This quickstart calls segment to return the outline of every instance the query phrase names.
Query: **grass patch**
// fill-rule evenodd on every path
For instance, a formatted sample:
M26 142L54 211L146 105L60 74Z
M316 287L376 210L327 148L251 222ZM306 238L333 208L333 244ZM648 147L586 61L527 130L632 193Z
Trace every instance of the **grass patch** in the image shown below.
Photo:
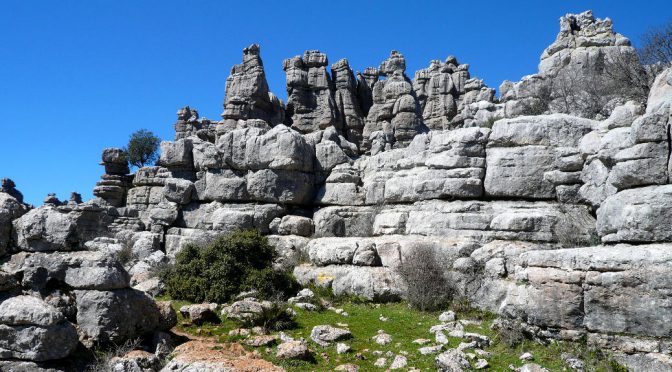
M262 348L258 349L264 359L292 371L321 371L332 370L339 365L349 363L358 365L361 371L379 371L384 370L373 365L379 356L374 351L385 353L390 351L396 355L406 353L408 368L414 367L424 371L435 371L435 355L420 355L418 348L434 344L434 336L429 333L429 327L440 323L437 318L441 311L422 312L411 308L405 303L376 304L353 302L334 302L334 306L344 309L350 316L344 316L325 309L313 312L296 309L295 328L283 331L294 338L305 338L314 357L310 361L282 360L275 358L275 349ZM512 347L500 341L497 331L491 329L492 324L497 317L493 314L471 309L464 309L457 314L458 319L480 320L482 324L470 324L465 326L465 332L473 332L488 336L492 341L491 347L484 349L493 355L488 360L491 371L507 371L510 364L519 367L524 364L518 357L525 352L532 352L535 362L552 371L568 370L561 358L561 353L568 353L583 360L586 364L587 370L608 371L618 371L609 357L602 353L588 350L585 344L565 342L551 342L545 345L531 340L525 340ZM339 326L346 323L353 336L350 340L343 341L353 349L348 353L340 355L336 353L335 344L327 347L321 347L310 340L310 333L313 327L319 325ZM196 335L217 337L220 342L240 341L241 337L228 337L228 331L241 327L241 323L223 318L221 324L207 324L199 326L185 326L183 317L178 314L178 328L185 332ZM392 342L384 346L379 345L370 340L380 329L392 336ZM457 347L463 339L449 337L449 343L444 349ZM417 345L412 341L420 338L433 340L427 345ZM174 301L176 310L187 302ZM387 357L388 368L394 357ZM387 322L379 320L381 316L388 318Z

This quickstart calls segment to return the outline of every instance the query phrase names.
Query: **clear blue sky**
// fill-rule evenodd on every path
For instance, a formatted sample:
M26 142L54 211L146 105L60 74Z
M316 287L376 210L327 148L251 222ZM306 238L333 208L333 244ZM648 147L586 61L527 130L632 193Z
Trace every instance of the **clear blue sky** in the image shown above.
M670 0L628 1L624 0L430 1L236 1L185 1L93 0L67 1L3 0L0 24L0 177L12 177L29 202L40 205L48 192L56 192L61 199L67 199L71 191L79 191L87 200L104 169L98 165L103 147L123 146L134 129L147 128L165 139L172 139L176 110L186 104L198 109L202 116L218 119L222 109L225 81L232 65L240 62L243 47L259 42L271 90L284 99L286 95L281 61L309 49L321 49L333 62L346 56L355 70L377 65L394 49L401 51L407 58L407 74L412 77L415 70L428 66L429 61L455 55L459 61L470 64L472 76L482 77L489 86L496 87L505 79L514 80L535 72L541 52L557 35L559 16L592 8L596 16L613 18L616 30L635 41L644 30L672 19Z

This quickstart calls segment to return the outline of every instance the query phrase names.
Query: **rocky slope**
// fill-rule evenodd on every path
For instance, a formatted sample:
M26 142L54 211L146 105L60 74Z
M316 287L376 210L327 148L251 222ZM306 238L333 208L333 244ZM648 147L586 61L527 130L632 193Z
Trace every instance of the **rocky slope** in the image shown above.
M223 120L214 123L187 106L178 112L175 141L163 141L157 166L142 168L132 175L119 149L106 149L101 156L105 171L94 191L97 198L84 204L76 198L65 204L51 196L41 208L25 206L11 181L5 181L0 196L0 317L0 359L14 360L0 363L39 363L67 359L80 342L87 346L116 342L167 328L160 309L146 293L159 294L162 285L152 275L153 269L171 260L186 242L204 242L234 229L255 228L269 235L283 259L277 264L293 268L300 282L332 287L334 292L361 295L377 302L404 298L404 285L397 272L416 249L430 249L458 292L480 308L491 310L539 338L588 339L588 344L637 356L638 365L669 355L672 343L671 260L672 244L669 128L672 102L672 68L658 74L646 103L631 101L605 109L609 117L588 119L557 111L551 104L543 115L522 116L545 84L551 84L562 69L579 63L595 75L594 61L614 53L635 53L626 38L613 32L611 21L597 19L587 12L563 17L558 38L543 54L538 74L500 86L500 99L454 57L432 62L411 80L406 74L404 56L395 50L379 67L354 73L345 59L329 65L326 55L316 50L284 61L289 101L283 103L268 90L258 45L244 49L242 64L234 66L227 81ZM126 249L131 260L121 263L113 258Z

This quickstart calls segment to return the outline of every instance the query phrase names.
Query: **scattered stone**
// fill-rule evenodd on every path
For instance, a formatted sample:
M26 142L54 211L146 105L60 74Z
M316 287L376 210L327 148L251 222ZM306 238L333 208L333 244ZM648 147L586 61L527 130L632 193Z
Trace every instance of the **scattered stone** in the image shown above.
M217 304L212 303L210 304L195 304L182 306L180 309L180 312L184 317L189 319L193 324L200 325L206 323L219 323L220 320L216 312L217 308Z
M443 349L443 345L436 345L434 346L428 346L420 348L419 351L421 355L426 355L439 353Z
M319 308L315 305L310 303L298 302L299 303L295 303L295 306L301 309L308 311L317 311L318 309Z
M263 312L265 308L270 308L273 304L268 301L259 301L253 298L247 298L233 303L229 306L225 306L222 310L221 315L227 317L242 320L247 319L251 319L257 316Z
M228 335L234 337L245 337L250 336L251 332L249 329L245 328L236 328L238 329L234 329L228 332Z
M461 324L464 326L473 325L477 326L481 326L482 325L482 321L480 320L460 319L459 322Z
M269 335L256 335L258 336L253 336L245 340L245 344L249 346L256 347L270 346L276 343L278 338L277 336Z
M449 323L445 323L437 325L431 327L429 331L430 333L434 333L438 331L452 331L456 330L459 331L463 331L464 329L463 325L461 323L455 322L447 322Z
M486 359L488 359L492 357L492 353L485 351L481 349L475 349L474 351L477 355L482 357Z
M420 345L423 345L428 343L432 341L429 339L415 339L417 340L413 340L412 343Z
M439 316L439 321L446 323L448 322L452 322L456 320L456 316L454 311L448 311L441 313Z
M387 317L382 316L384 315L380 315L379 320L383 322L385 322L389 320L389 318Z
M349 352L350 350L351 352L351 347L348 345L344 343L337 343L336 348L337 355L338 354L344 354Z
M471 366L464 353L460 351L455 349L451 349L444 352L438 355L435 359L437 366L440 371L453 372L457 372L471 369Z
M385 368L387 364L387 359L383 357L380 357L382 358L378 358L374 363L374 366L380 368Z
M308 288L304 288L297 293L297 295L288 299L288 303L292 303L307 302L312 299L316 297L313 291Z
M479 346L478 342L474 341L470 341L472 342L462 342L458 345L457 349L461 351L473 349L478 348Z
M359 371L359 367L357 365L353 364L344 364L337 366L335 369L335 371L353 372L357 372Z
M406 357L402 355L396 355L392 363L389 368L391 370L406 368L408 362Z
M528 363L530 364L525 364L521 367L514 370L517 372L550 372L549 370L537 364L533 363Z
M519 359L522 361L530 361L534 360L534 359L533 355L529 352L525 352L519 356Z
M307 359L310 355L307 345L305 341L289 341L281 343L278 347L276 357L280 359Z
M487 360L483 359L479 359L476 363L475 365L475 369L479 370L488 368L489 366L489 364Z
M279 337L281 341L281 342L285 342L294 341L294 338L289 335L288 335L284 332L279 332Z
M375 341L374 342L380 345L386 345L392 342L392 336L386 333L382 330L378 330L378 331L377 335L376 335L371 338Z
M327 325L314 326L311 332L311 339L319 345L322 346L327 346L331 343L337 341L350 338L352 335L350 331L346 329L338 328Z
M578 371L582 372L585 371L585 363L580 359L570 354L565 353L561 353L561 358L564 362L570 369L574 371Z
M445 345L449 344L449 340L447 336L441 331L437 331L435 334L435 341L440 344Z

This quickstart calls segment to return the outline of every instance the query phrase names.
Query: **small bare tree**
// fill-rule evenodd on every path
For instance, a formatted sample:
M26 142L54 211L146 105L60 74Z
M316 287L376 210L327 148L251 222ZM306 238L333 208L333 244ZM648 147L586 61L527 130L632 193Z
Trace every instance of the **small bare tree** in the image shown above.
M642 63L649 65L653 65L659 63L668 66L672 63L672 21L669 21L667 24L660 27L650 29L641 36L641 46L639 49L639 53Z
M452 285L446 277L446 270L437 259L433 247L419 246L409 253L398 270L398 272L405 283L407 287L407 301L413 307L422 311L435 310L450 302L453 299L455 290Z

